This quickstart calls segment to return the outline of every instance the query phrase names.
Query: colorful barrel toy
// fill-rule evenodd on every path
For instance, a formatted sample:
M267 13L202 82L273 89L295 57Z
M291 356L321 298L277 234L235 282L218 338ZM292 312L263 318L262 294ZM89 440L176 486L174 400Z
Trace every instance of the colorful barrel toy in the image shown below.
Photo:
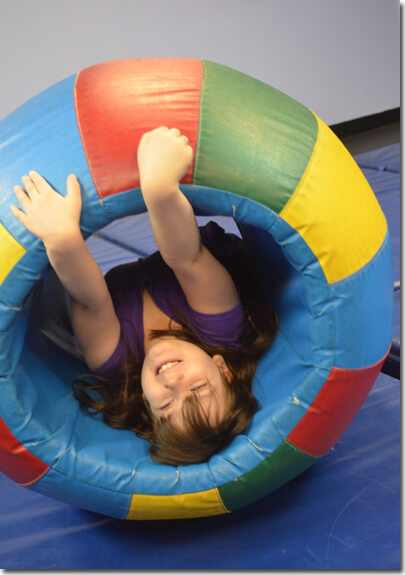
M386 220L372 191L354 159L322 120L295 100L264 83L228 67L204 60L167 58L148 58L113 61L92 66L60 82L30 100L0 122L0 470L14 481L33 490L106 515L130 519L153 519L199 517L231 512L261 498L304 471L333 447L357 412L378 375L391 344L393 293L391 250ZM155 463L148 454L148 443L129 431L113 429L84 413L72 395L71 381L85 369L83 365L40 335L29 295L36 281L50 269L43 243L27 231L11 214L9 205L15 202L13 187L31 168L39 172L63 195L67 174L74 172L81 182L83 195L82 232L87 237L117 218L146 211L138 184L137 147L143 133L161 125L179 128L195 151L193 163L180 185L198 213L233 216L261 270L261 291L275 299L280 322L278 337L258 366L253 387L261 406L248 429L207 463L176 468Z

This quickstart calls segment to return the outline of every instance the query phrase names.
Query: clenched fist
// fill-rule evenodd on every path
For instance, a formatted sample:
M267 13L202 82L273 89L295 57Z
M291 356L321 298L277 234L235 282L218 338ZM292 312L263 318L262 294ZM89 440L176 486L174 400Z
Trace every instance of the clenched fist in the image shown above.
M188 138L180 133L177 128L170 129L164 126L161 126L149 132L144 133L140 141L138 149L138 162L140 177L140 184L143 191L147 190L162 190L171 189L177 186L186 173L192 161L193 155L193 151L190 145L188 145Z

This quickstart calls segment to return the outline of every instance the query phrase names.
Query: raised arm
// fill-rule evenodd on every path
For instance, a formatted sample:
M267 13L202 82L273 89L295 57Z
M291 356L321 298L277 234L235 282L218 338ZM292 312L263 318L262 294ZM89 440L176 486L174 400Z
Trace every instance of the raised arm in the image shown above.
M15 186L14 190L23 210L14 205L11 208L12 213L26 228L43 241L51 264L62 283L72 297L72 318L73 328L89 367L94 368L102 364L114 350L119 338L120 327L106 283L100 269L88 250L81 233L79 225L81 206L80 184L75 176L70 175L67 180L67 193L65 197L57 193L38 173L32 171L22 178L25 190L20 186Z
M178 184L186 172L192 161L192 149L188 144L188 139L180 134L178 129L170 130L166 127L161 127L144 135L138 149L138 161L141 178L141 188L150 218L155 239L162 257L174 272L185 294L190 306L197 311L204 313L219 313L230 310L238 304L239 300L236 288L230 275L218 260L201 244L199 231L191 204L181 191Z

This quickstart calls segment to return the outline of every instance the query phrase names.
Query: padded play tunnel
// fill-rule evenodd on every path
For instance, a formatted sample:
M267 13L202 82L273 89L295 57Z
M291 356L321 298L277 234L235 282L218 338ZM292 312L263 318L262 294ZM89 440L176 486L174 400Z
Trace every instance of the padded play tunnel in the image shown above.
M0 470L22 486L97 512L126 519L156 519L206 516L230 512L259 499L298 475L331 449L352 420L372 386L389 351L392 335L393 281L390 240L386 220L365 177L342 143L315 113L269 85L223 65L204 60L167 58L149 58L114 61L92 66L56 84L24 104L0 123L0 426ZM148 456L148 443L129 431L113 429L84 413L72 394L71 381L88 368L57 347L39 332L39 319L30 296L35 283L50 270L44 246L14 218L9 207L15 200L12 187L32 168L44 176L57 191L64 195L67 174L74 172L81 183L83 202L81 229L86 238L119 218L146 211L139 186L136 149L143 133L161 125L179 128L194 149L194 161L180 186L198 214L232 216L246 241L260 272L262 293L276 308L281 326L274 343L259 364L252 388L261 405L247 431L204 464L176 467L158 464Z

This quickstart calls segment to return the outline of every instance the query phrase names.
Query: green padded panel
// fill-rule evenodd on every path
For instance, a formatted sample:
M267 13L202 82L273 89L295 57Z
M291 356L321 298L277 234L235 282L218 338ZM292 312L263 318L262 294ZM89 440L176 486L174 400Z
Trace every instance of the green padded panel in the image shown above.
M256 501L275 490L287 482L293 479L312 465L320 457L314 457L307 454L298 449L292 444L286 440L266 459L251 471L231 482L219 488L220 495L225 506L229 511L234 511Z
M204 75L201 93L199 131L196 148L193 184L223 189L254 199L279 213L296 188L311 157L318 133L317 121L313 113L293 99L257 79L219 64L203 60Z

